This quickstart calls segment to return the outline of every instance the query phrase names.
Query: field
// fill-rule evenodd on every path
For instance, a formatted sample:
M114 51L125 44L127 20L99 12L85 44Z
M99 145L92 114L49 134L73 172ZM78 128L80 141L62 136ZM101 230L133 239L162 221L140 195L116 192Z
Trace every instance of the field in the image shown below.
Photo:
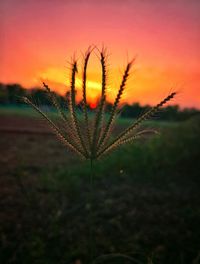
M147 126L156 127L162 133L150 139L140 140L131 145L124 147L96 162L94 168L93 205L88 203L90 166L88 162L80 160L65 148L54 136L42 120L30 108L0 108L0 230L0 263L33 264L54 264L81 263L89 264L89 230L92 225L94 235L93 240L94 252L96 256L112 253L118 254L117 258L103 259L103 263L134 263L119 257L121 254L128 255L135 259L135 263L161 264L195 264L200 263L200 138L200 116L181 123L166 123L158 121L148 122ZM131 120L120 120L117 129L127 125ZM93 206L92 222L89 218L89 208Z

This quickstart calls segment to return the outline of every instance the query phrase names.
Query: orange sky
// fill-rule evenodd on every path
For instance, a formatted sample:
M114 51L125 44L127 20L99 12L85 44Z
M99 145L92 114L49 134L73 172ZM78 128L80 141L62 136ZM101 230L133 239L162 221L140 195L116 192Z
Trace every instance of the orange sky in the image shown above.
M142 104L155 104L173 89L181 91L173 102L184 107L200 107L200 47L200 0L173 0L169 1L155 0L109 0L105 1L79 0L42 0L38 1L28 0L1 0L0 5L1 16L0 33L1 48L0 53L0 81L5 83L12 82L19 83L26 87L40 86L41 78L48 79L52 88L63 93L69 82L69 75L68 62L75 51L81 66L81 51L85 51L90 44L94 44L101 48L103 43L107 48L109 53L109 99L113 98L119 85L121 75L128 60L136 56L136 61L123 100L130 103L138 101ZM94 53L89 66L89 98L95 97L100 85L100 66ZM80 80L76 82L79 86Z

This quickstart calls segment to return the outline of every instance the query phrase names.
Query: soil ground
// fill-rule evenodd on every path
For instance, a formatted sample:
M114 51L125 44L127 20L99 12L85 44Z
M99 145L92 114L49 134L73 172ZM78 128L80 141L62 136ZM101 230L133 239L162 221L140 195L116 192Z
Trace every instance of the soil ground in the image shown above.
M145 162L144 157L149 149L143 150L136 146L131 160L132 149L128 148L123 149L97 164L93 189L93 212L92 223L88 221L89 209L92 205L88 202L89 181L89 170L87 164L79 160L58 141L41 119L26 116L0 115L0 227L0 260L1 264L14 263L40 263L44 264L73 263L76 259L80 259L82 263L89 263L89 228L93 227L94 256L110 253L130 255L140 263L158 263L175 264L200 263L200 195L199 166L197 160L200 154L193 145L198 144L197 139L193 139L189 131L186 141L176 141L178 146L173 150L173 141L167 141L166 148L170 152L163 154L161 150L156 157L149 157L151 165L144 166ZM115 260L103 261L107 263L132 263L119 258ZM172 155L176 162L172 164L170 159ZM189 139L191 147L184 145ZM176 160L177 152L182 158ZM159 155L165 157L159 161Z

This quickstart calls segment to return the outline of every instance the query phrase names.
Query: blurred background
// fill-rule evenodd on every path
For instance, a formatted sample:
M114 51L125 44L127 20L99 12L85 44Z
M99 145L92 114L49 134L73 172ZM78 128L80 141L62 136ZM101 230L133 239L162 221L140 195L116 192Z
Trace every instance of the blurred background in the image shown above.
M200 150L200 121L199 62L200 56L199 49L200 3L194 0L158 1L119 1L62 1L3 0L0 4L1 14L0 37L1 41L0 60L0 240L0 263L32 263L89 263L89 231L92 226L88 216L92 205L93 209L92 227L94 235L94 256L105 254L122 254L132 256L136 263L168 263L193 264L200 263L200 192ZM121 148L97 161L94 165L93 206L88 200L90 167L89 162L81 160L68 150L58 141L44 121L33 109L22 102L21 97L28 96L55 121L60 119L42 86L42 81L46 82L55 93L66 111L68 111L70 76L70 61L73 56L77 57L79 69L76 82L77 110L81 114L81 79L83 54L90 45L95 45L101 50L103 46L107 48L108 95L106 111L108 116L119 85L126 63L134 57L135 61L120 107L120 115L113 131L114 135L131 124L136 119L174 90L178 90L178 95L149 121L145 122L144 127L158 130L160 134L152 137L138 140ZM97 50L92 54L88 70L88 110L92 116L96 109L101 90L101 72ZM104 259L104 263L132 263L119 258Z

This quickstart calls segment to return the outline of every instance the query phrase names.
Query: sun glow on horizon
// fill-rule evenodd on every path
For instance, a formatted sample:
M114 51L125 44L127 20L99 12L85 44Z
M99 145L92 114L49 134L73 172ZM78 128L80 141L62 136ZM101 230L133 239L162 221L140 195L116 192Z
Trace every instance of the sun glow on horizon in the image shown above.
M123 73L123 68L127 62L127 57L138 55L133 69L133 73L128 81L126 90L123 98L123 102L131 104L135 102L154 105L173 88L185 85L181 97L176 97L174 103L184 107L195 107L200 108L200 93L199 89L200 77L200 54L199 50L200 40L199 36L200 18L199 14L200 2L195 0L187 1L165 1L161 3L155 0L149 1L134 0L130 1L55 1L45 1L8 0L0 2L0 7L2 11L1 40L0 83L18 83L27 88L42 87L42 81L46 82L51 89L63 95L70 89L70 70L65 67L67 61L75 52L80 63L81 51L85 52L89 45L94 44L101 50L103 43L108 49L108 54L112 53L108 58L108 101L113 102L120 84ZM89 102L97 102L101 92L101 72L100 65L95 65L95 54L89 63L87 89L87 97ZM77 99L81 100L81 66L76 79ZM73 14L77 15L75 20Z
M38 77L34 79L38 86L39 85L41 84L41 81L47 83L50 87L53 90L57 92L62 95L63 95L67 94L65 93L70 90L70 71L67 75L63 69L53 67L49 68L48 68L41 73L38 73ZM96 108L99 99L101 95L101 83L93 80L88 80L88 78L86 82L87 92L87 96L88 104L89 102L91 108ZM81 71L76 78L75 87L76 85L77 95L77 101L80 101L82 96L82 84ZM106 87L109 92L112 88L109 86ZM108 98L109 101L112 98Z
M135 102L139 101L141 104L145 105L145 99L147 98L155 104L162 98L167 95L170 91L170 89L177 89L178 85L180 88L180 83L174 85L169 84L168 77L170 73L160 73L158 69L153 68L149 69L146 65L140 65L140 67L137 66L137 61L133 66L133 71L129 78L127 82L126 88L121 101L121 104L128 103L130 104L135 101ZM70 82L71 74L70 70L63 67L48 67L42 71L37 73L35 78L34 83L36 87L42 87L43 80L49 86L51 90L56 92L62 96L66 94L66 92L70 90ZM101 95L101 78L98 77L101 76L101 72L97 74L96 71L101 70L97 67L92 69L95 73L91 74L89 68L88 72L89 78L88 76L86 84L87 90L87 101L91 108L95 109L98 104L99 99ZM111 75L109 81L109 85L107 85L107 101L113 103L118 90L120 85L121 79L123 75L123 71L115 70L112 69L113 73ZM79 102L82 100L82 72L80 68L77 75L75 84L77 92L76 100ZM153 84L156 89L152 90L151 85ZM170 104L174 103L173 99ZM97 77L98 81L94 81ZM141 86L143 92L141 94ZM145 97L142 96L145 92ZM111 78L114 76L116 78ZM178 100L176 97L176 101Z

